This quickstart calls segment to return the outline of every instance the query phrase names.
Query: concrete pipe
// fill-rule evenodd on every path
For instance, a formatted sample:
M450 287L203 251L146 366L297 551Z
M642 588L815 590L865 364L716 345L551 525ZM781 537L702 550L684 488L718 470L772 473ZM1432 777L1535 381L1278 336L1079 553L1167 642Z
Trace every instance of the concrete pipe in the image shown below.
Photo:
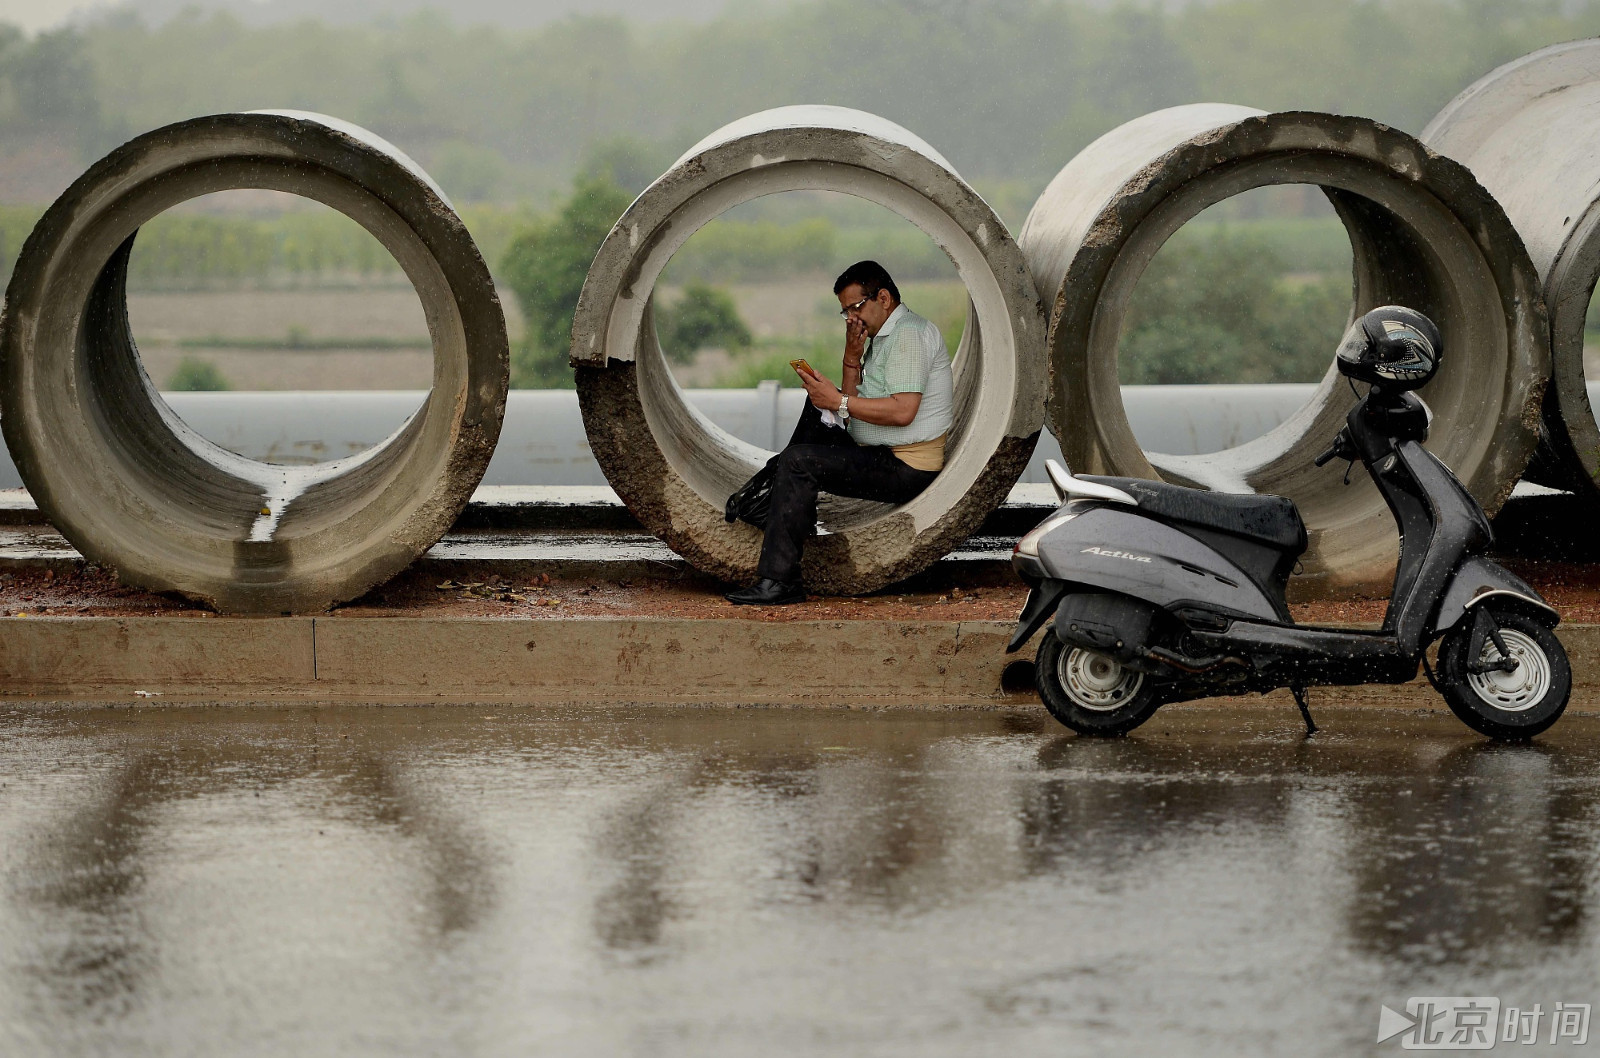
M987 513L1001 503L1026 466L1044 416L1043 309L1021 253L997 216L931 147L905 130L873 115L836 107L804 106L766 111L730 124L696 145L634 202L601 246L580 297L573 328L572 358L587 436L607 479L640 522L699 569L727 581L753 577L762 537L754 528L723 521L724 500L769 458L770 452L738 440L692 409L670 373L654 334L651 293L667 259L698 229L725 210L758 197L795 189L846 192L884 206L921 228L949 254L969 292L968 324L954 359L955 415L944 471L918 498L899 507L824 496L819 515L823 532L806 547L804 574L808 588L827 594L866 593L920 571L973 532Z
M1586 314L1600 271L1600 187L1594 176L1600 157L1600 40L1583 40L1542 49L1496 69L1462 92L1431 121L1421 136L1429 147L1464 163L1501 204L1515 226L1543 280L1543 293L1550 316L1553 384L1544 405L1545 441L1527 476L1541 483L1600 496L1600 434L1588 393L1583 358Z
M1053 298L1049 337L1051 422L1069 463L1078 471L1163 479L1221 491L1284 494L1296 500L1309 529L1310 547L1293 588L1301 596L1387 591L1398 540L1391 514L1364 474L1344 485L1344 464L1315 468L1312 459L1332 440L1355 398L1331 365L1340 334L1328 335L1329 371L1307 404L1282 425L1254 441L1210 455L1178 456L1143 452L1130 428L1117 381L1118 338L1132 291L1154 254L1177 229L1207 207L1252 188L1281 183L1318 184L1341 218L1353 245L1353 313L1391 302L1417 307L1438 322L1446 343L1442 370L1422 393L1436 414L1429 444L1491 513L1506 499L1533 451L1550 353L1536 274L1504 213L1463 167L1428 151L1412 137L1364 119L1309 113L1266 113L1236 106L1200 104L1154 112L1112 131L1085 149L1059 173L1034 206L1019 238L1040 290Z
M467 501L489 462L500 428L509 380L504 317L483 259L444 195L408 157L365 130L315 114L254 112L190 119L138 137L89 168L47 211L24 246L10 283L0 327L1 411L5 439L27 488L57 527L89 560L115 569L127 584L182 594L228 612L314 612L359 595L403 568L443 535ZM170 411L142 367L128 324L124 283L138 227L167 208L208 193L243 188L273 189L321 201L359 222L393 254L421 297L434 347L434 382L420 408L380 444L348 458L304 467L247 460L204 439Z

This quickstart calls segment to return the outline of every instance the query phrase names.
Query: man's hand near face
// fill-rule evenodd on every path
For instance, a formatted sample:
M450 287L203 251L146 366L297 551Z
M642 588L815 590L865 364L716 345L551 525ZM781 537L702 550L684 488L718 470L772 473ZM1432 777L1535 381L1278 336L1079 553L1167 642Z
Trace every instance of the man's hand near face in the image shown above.
M865 322L858 317L851 317L846 320L846 330L843 365L847 369L854 368L859 370L868 336Z
M862 360L868 339L876 334L895 308L894 298L886 289L869 298L860 284L850 284L836 293L846 322L846 333L841 375L843 394L855 399L862 374Z

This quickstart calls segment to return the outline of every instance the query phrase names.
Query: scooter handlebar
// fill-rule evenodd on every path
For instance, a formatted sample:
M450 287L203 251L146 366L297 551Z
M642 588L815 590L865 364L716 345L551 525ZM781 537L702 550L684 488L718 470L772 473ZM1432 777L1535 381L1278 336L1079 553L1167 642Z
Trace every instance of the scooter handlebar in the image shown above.
M1314 465L1320 468L1337 457L1352 461L1355 457L1346 430L1341 430L1330 445L1328 449L1315 458Z

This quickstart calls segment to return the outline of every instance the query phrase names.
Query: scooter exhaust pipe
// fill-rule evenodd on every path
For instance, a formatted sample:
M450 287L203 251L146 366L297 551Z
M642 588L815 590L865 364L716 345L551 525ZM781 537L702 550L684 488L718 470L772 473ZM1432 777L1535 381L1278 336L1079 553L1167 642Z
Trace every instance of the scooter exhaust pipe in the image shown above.
M1248 667L1248 662L1236 656L1220 654L1199 658L1190 657L1164 647L1154 646L1145 650L1145 655L1185 673L1197 675L1211 672L1228 664Z

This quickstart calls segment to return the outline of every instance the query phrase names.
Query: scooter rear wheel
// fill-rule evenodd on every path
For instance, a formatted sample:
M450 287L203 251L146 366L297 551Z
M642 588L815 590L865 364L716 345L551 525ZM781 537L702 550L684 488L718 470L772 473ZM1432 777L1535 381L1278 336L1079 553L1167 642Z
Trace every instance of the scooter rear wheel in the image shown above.
M1516 670L1475 673L1469 669L1470 662L1490 663L1502 659L1499 649L1486 638L1477 658L1471 658L1471 621L1463 621L1440 641L1437 685L1453 713L1468 726L1492 739L1527 739L1548 729L1563 713L1571 692L1571 669L1566 653L1555 633L1537 621L1520 613L1492 612L1510 654L1518 663Z
M1109 737L1122 736L1145 722L1158 709L1157 688L1149 676L1125 667L1110 657L1076 646L1065 645L1051 630L1042 637L1036 660L1036 687L1046 708L1054 718L1080 735Z

